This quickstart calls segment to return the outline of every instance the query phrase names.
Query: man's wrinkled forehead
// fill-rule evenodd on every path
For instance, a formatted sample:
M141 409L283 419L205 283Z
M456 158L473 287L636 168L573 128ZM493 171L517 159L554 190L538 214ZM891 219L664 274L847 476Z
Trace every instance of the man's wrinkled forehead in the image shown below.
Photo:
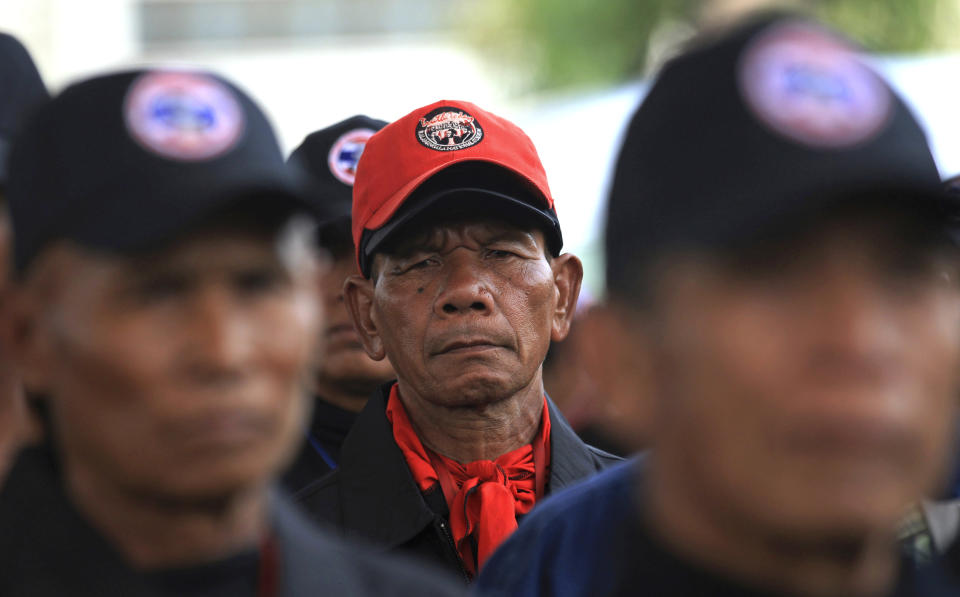
M312 223L294 218L276 227L254 227L238 225L220 225L196 229L152 251L121 255L122 259L136 268L138 263L147 269L150 264L169 263L179 263L189 268L200 264L191 262L198 250L212 254L207 263L221 263L225 265L242 266L246 262L253 264L270 261L289 269L293 269L305 263L307 259L316 254Z
M283 245L289 245L292 238L311 240L315 238L316 224L313 216L292 208L289 204L270 205L255 197L239 200L170 232L166 237L153 239L148 242L140 241L136 245L116 246L108 239L75 237L65 237L53 242L65 241L84 249L92 255L100 255L106 258L138 260L173 251L198 239L228 236L243 236L261 239L265 242L275 244L278 250Z
M114 251L88 246L69 239L56 241L43 251L27 271L26 281L51 277L51 264L61 264L53 269L58 277L70 277L72 273L95 270L110 271L113 278L139 278L152 273L174 269L195 270L209 268L217 260L222 267L233 268L245 265L261 266L269 262L290 270L309 264L317 255L313 240L314 226L312 220L291 216L256 220L244 213L233 216L203 221L164 243L137 251ZM201 263L197 260L200 251L207 256ZM210 260L210 252L218 254L216 260ZM73 265L63 268L64 262Z

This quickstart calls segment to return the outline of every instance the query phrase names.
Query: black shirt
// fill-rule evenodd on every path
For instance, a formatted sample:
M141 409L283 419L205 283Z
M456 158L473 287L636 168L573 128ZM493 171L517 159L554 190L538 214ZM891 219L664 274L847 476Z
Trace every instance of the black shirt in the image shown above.
M0 494L0 560L4 563L0 573L0 595L42 597L63 594L63 586L71 586L71 596L126 595L152 597L180 596L227 597L256 597L260 555L254 550L224 560L199 566L155 572L139 572L129 566L125 560L85 519L71 503L60 480L58 463L51 450L43 447L23 450Z
M782 597L793 594L785 588L781 591L770 591L748 586L688 561L675 554L648 530L637 515L624 525L624 534L618 538L623 555L619 580L610 595L623 596L636 595L638 586L653 595L668 597ZM911 563L902 559L900 568L901 572L895 588L885 595L889 597L918 597L922 595L947 596L948 587L938 579L917 576Z
M146 574L145 577L150 585L155 586L165 594L181 597L256 597L259 580L258 576L260 560L259 553L255 550L250 550L221 561L195 567L167 570Z
M342 596L456 595L463 591L457 584L417 562L379 556L335 540L314 527L279 491L270 495L271 534L276 567L262 567L258 550L243 551L223 560L185 568L155 572L139 572L74 508L64 488L56 459L49 448L32 448L20 452L0 492L0 596L5 597L241 597L257 595L262 568L273 568L277 597L296 597L313 595Z
M642 457L607 470L547 501L533 510L516 531L487 562L476 583L482 595L492 597L593 596L718 597L788 597L790 587L779 587L774 591L753 587L749 583L679 554L645 524L643 486L647 465ZM905 560L900 562L898 583L884 597L958 597L960 590L935 563L919 570Z

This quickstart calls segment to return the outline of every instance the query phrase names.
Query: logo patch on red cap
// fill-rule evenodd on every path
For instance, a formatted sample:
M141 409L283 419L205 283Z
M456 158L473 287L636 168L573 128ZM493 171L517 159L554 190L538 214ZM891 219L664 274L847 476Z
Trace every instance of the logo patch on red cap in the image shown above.
M866 140L879 132L887 122L892 106L891 93L884 83L861 59L854 48L841 39L811 25L792 23L777 27L762 35L745 51L740 64L739 80L741 91L749 107L759 120L782 135L809 145L829 147L847 146Z
M462 109L454 107L439 107L419 119L416 129L416 135L419 142L426 147L439 151L452 151L464 149L474 146L482 140L484 132L482 128L475 118Z
M244 113L233 92L213 77L197 73L167 71L148 73L137 79L128 92L125 102L126 125L132 137L145 148L164 157L184 161L199 161L213 158L230 150L239 140L245 125Z
M331 172L336 178L345 184L351 186L355 183L356 168L367 141L376 132L370 129L363 128L349 131L340 136L331 148L328 158L328 165Z

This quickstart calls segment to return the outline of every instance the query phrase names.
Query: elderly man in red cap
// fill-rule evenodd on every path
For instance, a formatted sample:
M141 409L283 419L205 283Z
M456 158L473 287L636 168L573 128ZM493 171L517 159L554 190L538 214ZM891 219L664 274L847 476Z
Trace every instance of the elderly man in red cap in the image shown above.
M575 255L561 253L561 230L543 168L531 140L515 125L466 101L441 101L416 110L378 132L369 140L359 164L354 191L353 234L361 274L348 279L344 287L347 304L366 351L375 359L389 358L399 379L384 385L370 400L342 446L340 468L304 493L305 506L318 518L334 523L347 535L430 557L472 579L492 551L516 528L518 519L544 497L619 460L580 441L544 392L541 366L551 341L561 341L569 330L582 280L582 265Z

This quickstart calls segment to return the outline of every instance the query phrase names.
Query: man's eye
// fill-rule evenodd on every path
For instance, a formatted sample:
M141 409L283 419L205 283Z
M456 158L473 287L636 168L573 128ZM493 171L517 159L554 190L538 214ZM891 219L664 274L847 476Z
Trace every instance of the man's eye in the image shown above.
M184 278L172 276L158 277L145 280L138 284L134 290L137 299L146 303L155 303L175 298L183 294L188 289L188 281Z
M237 274L234 283L235 287L241 292L247 294L252 294L270 291L279 287L283 283L283 278L280 273L272 270L252 270Z
M925 254L917 251L903 250L886 256L881 264L883 274L889 283L918 287L926 281L936 284L952 284L956 277L956 267L934 255Z
M499 249L491 249L487 251L487 256L494 259L504 259L509 258L515 256L515 253L507 250Z
M414 261L413 261L408 265L404 268L402 268L402 272L415 271L424 269L432 266L437 264L438 260L431 257Z

